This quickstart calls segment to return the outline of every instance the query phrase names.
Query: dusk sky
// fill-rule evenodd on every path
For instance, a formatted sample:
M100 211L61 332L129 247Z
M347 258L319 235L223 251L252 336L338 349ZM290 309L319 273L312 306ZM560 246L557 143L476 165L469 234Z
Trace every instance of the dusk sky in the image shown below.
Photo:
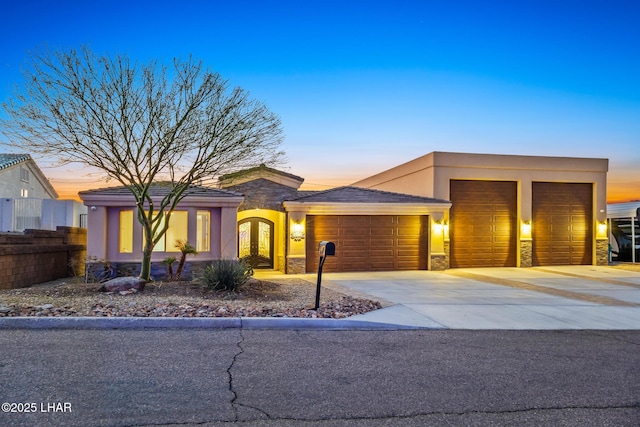
M578 1L400 1L190 1L2 0L0 19L0 100L4 101L21 81L20 71L30 50L46 45L57 50L87 46L97 53L123 53L144 63L156 59L169 64L174 57L187 58L190 54L267 104L283 121L287 159L285 170L305 178L305 189L321 189L348 184L433 151L609 158L608 202L640 200L640 0ZM63 198L74 197L77 190L105 186L82 172L48 168L45 159L35 159Z

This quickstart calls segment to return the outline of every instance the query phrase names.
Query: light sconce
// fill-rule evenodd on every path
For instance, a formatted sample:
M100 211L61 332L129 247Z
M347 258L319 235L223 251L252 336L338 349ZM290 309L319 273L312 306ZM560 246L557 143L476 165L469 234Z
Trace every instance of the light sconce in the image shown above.
M527 220L528 221L523 221L521 225L521 237L526 238L531 238L532 236L531 232L532 228L531 221Z
M302 241L305 237L305 232L304 225L301 223L293 223L291 226L291 230L290 235L292 240L297 242Z
M598 235L601 237L606 237L607 235L607 225L606 221L602 221L597 224Z
M442 233L444 229L444 225L442 220L435 220L433 226L433 232L438 234Z

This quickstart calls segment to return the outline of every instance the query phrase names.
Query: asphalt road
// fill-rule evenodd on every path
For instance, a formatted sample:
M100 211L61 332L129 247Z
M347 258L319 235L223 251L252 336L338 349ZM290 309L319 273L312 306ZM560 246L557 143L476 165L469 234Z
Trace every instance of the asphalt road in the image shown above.
M531 426L638 426L640 418L640 331L471 331L437 330L392 331L250 330L0 330L0 399L3 403L0 426L230 426L447 426L510 425Z

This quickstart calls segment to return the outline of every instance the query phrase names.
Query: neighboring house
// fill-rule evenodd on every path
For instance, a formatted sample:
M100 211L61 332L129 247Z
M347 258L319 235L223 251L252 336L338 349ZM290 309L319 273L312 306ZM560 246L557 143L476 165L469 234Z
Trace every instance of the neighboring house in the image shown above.
M197 256L189 255L189 265L183 276L189 277L193 270L210 264L212 260L223 258L235 258L237 254L236 233L237 209L244 199L242 195L225 190L193 186L188 190L188 194L177 206L172 215L167 232L161 242L156 246L152 260L152 276L157 279L164 278L166 274L166 266L161 262L168 257L180 258L180 250L174 246L178 240L183 240L196 247L198 252ZM123 274L138 274L142 258L143 238L143 229L136 216L136 206L134 197L126 187L113 187L80 192L79 196L88 208L87 229L87 257L92 261L88 263L90 270L93 264L103 265L107 263L115 270ZM155 203L159 203L168 190L166 185L158 184L151 187L150 194Z
M211 249L193 260L199 262L220 258L246 257L256 268L273 269L288 273L317 272L319 242L325 240L336 243L336 254L324 263L324 271L380 271L509 266L514 267L573 264L601 265L607 263L608 247L606 224L606 184L608 160L530 156L513 156L435 152L347 186L323 191L299 191L304 178L263 166L220 177L218 189L203 189L200 199L185 200L179 210L185 210L189 241L193 243L200 232L196 222L200 211L211 211ZM85 205L89 206L89 254L113 262L137 262L141 259L142 235L135 219L133 198L121 189L104 189L80 193ZM166 247L153 258L157 262L168 255Z
M57 226L64 226L81 227L81 217L86 211L79 202L71 200L58 200L58 195L56 191L33 160L28 154L0 154L0 231L7 232L20 232L26 229L42 229L55 230Z
M38 229L55 230L57 226L83 227L81 218L86 214L86 210L82 204L73 200L59 200L56 191L33 160L28 154L0 154L0 231L7 232L20 232L26 229Z
M58 194L39 168L29 154L12 154L0 153L0 198L22 198L45 199L58 199Z

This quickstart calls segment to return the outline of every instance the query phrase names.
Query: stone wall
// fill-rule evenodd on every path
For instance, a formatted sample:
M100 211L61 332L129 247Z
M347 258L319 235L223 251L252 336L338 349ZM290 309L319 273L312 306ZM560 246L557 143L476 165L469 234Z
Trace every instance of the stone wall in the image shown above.
M609 264L609 243L608 239L597 239L596 242L596 265L600 266L604 265L605 266Z
M44 230L26 230L22 233L0 233L0 289L10 289L30 286L36 284L71 276L84 274L84 261L86 254L86 230L72 227L57 227L56 231Z
M90 280L98 282L117 277L129 276L136 277L140 275L141 266L141 262L113 262L95 261L87 264L87 274ZM211 260L205 261L190 260L188 256L181 276L181 280L189 281L197 278L201 276L204 269L212 264ZM161 262L152 262L151 267L151 279L157 281L167 281L170 279L167 266ZM178 260L173 265L174 275L178 267Z

